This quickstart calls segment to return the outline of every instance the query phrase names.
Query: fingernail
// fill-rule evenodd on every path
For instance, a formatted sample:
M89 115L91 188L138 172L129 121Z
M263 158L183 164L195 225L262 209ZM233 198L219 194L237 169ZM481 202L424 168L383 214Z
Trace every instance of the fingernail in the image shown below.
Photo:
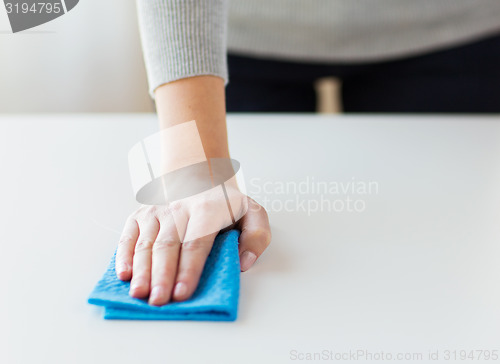
M162 294L162 290L161 287L157 286L154 286L152 290L150 295L149 302L150 304L153 303L159 299L161 299Z
M137 292L140 288L140 285L137 283L135 283L131 285L129 290L129 294L132 295L137 294Z
M137 290L138 286L136 285L131 285L129 290L129 294L132 295L133 295L136 290Z
M246 251L241 254L240 259L240 263L241 271L245 271L251 268L252 266L255 262L257 258L257 256L253 253L249 251Z
M175 287L174 292L174 296L177 298L182 298L187 292L187 286L182 282L178 282Z
M129 265L125 263L121 263L118 267L118 273L121 273L129 271L130 267Z

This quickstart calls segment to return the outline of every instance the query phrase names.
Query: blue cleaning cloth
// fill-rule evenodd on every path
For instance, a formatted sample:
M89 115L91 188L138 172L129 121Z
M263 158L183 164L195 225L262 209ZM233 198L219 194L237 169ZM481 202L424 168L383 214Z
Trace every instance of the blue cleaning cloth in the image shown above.
M105 307L104 314L104 319L153 320L188 320L211 321L234 321L237 316L237 309L239 296L240 274L240 269L238 249L239 230L231 230L216 237L213 247L207 260L196 291L189 300L181 302L172 302L160 307L149 305L146 299L139 299L128 296L130 282L125 282L118 279L115 272L115 254L112 258L107 270L90 295L88 303Z

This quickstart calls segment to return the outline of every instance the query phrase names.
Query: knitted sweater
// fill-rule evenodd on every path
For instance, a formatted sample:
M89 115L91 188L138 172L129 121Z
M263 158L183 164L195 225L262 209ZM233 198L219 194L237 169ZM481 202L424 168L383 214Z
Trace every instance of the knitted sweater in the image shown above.
M171 81L197 75L216 75L228 82L228 73L226 59L226 52L256 57L313 62L344 62L354 63L386 60L416 55L468 42L500 32L500 0L233 0L137 0L139 24L151 95L158 86Z

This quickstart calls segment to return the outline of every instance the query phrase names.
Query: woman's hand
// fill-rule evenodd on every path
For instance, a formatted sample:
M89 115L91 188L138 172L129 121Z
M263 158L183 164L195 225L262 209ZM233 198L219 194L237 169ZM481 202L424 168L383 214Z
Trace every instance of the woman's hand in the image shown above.
M218 226L223 227L226 221L223 205L216 197L208 195L203 198L187 199L172 203L167 206L144 206L140 208L128 218L118 245L115 268L118 278L122 280L131 280L130 295L137 298L145 298L149 296L149 303L153 305L163 305L172 300L181 301L188 299L194 292L198 284L206 260L219 230L214 231L207 235L200 236L201 233L212 230ZM239 247L241 270L245 271L249 269L270 243L271 235L267 214L264 208L251 199L242 194L238 197L233 194L232 202L240 198L248 200L248 209L242 218L228 228L236 228L240 230ZM196 238L186 241L189 236Z
M141 298L149 297L150 304L162 305L172 300L179 301L188 299L196 289L200 276L216 235L223 228L236 228L240 230L239 247L241 271L249 269L270 243L271 235L267 214L264 208L235 188L226 189L227 199L222 199L220 194L203 194L203 197L182 199L164 206L156 206L142 207L128 218L119 243L116 259L116 273L121 280L131 280L130 296ZM226 126L224 80L215 76L195 76L167 83L157 88L155 92L156 104L161 130L165 130L181 123L196 119L197 133L196 138L189 139L189 135L182 135L184 149L180 146L166 151L166 169L182 166L194 162L185 160L185 156L190 156L196 148L191 147L201 141L204 161L214 158L229 158ZM228 217L228 199L230 202L233 214ZM241 210L244 201L247 209Z

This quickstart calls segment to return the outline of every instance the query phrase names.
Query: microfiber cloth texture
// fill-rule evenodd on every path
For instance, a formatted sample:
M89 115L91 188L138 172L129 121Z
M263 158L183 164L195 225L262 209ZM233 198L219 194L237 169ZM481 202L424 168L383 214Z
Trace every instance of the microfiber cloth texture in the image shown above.
M186 320L209 321L236 321L239 295L240 275L240 267L238 249L239 230L230 230L217 236L203 270L198 287L190 299L182 302L171 302L163 306L155 306L149 305L146 299L139 299L128 296L130 282L125 282L118 279L115 272L115 252L106 271L89 296L88 302L95 305L104 306L104 319L144 320Z

